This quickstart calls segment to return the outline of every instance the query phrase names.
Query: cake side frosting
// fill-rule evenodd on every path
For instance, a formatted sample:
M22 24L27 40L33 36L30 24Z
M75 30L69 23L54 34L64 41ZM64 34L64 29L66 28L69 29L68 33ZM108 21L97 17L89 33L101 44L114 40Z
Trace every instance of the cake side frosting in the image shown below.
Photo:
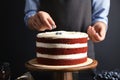
M41 33L37 35L36 44L36 54L38 62L42 64L51 65L73 65L82 63L86 61L87 59L87 47L88 49L87 43L88 35L86 33L78 32L61 31L52 31L54 32L49 32ZM51 61L52 63L49 62Z
M57 43L59 44L55 43L48 43L36 42L36 46L38 47L49 48L74 48L87 47L87 43L79 43L73 44L69 44L65 43L67 44L63 44Z
M84 54L79 53L75 54L61 55L53 55L45 54L37 53L37 57L40 57L52 59L75 59L86 58L87 57L87 53L82 53Z
M65 40L65 38L69 39L68 38L74 39L72 38L85 38L89 36L87 34L82 32L68 31L53 31L51 32L46 32L38 34L37 35L38 38L53 38L51 39L59 38L57 39L64 38Z

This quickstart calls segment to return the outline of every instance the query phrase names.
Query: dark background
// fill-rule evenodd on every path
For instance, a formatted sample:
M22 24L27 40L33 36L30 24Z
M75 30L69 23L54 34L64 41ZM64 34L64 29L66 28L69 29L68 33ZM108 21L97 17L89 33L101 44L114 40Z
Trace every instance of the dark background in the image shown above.
M1 6L1 13L0 17L1 21L0 20L1 25L0 27L1 33L0 44L0 62L9 62L12 73L12 77L13 79L21 75L27 71L27 70L25 67L24 63L31 59L35 58L35 36L36 32L30 30L25 26L24 21L24 10L25 0L6 0L8 1L4 1L3 6ZM109 70L120 69L120 32L119 34L120 26L119 27L120 19L120 0L111 0L111 5L109 17L109 26L106 38L103 42L97 43L95 44L96 58L97 59L99 63L97 68L99 69L97 70Z

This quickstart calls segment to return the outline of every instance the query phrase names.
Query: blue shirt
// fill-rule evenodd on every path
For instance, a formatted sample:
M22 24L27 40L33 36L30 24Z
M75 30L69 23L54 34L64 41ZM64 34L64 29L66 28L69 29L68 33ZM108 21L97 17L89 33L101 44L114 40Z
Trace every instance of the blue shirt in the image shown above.
M93 24L98 21L102 21L103 22L107 25L108 25L108 17L110 6L110 0L93 0L92 7L92 24ZM24 20L27 26L27 22L28 18L36 14L39 9L40 5L39 3L41 3L39 1L41 0L26 0L25 6L25 10L23 11L25 11L25 15Z

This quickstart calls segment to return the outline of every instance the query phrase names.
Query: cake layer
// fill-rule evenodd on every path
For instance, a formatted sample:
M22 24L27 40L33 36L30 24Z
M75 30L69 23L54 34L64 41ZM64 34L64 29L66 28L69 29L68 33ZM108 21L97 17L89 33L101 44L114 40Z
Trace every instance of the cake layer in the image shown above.
M88 39L88 35L86 33L70 31L53 31L51 32L46 32L38 34L36 38L36 54L37 60L39 64L50 65L56 65L60 66L65 65L75 65L86 62L87 60L87 56L88 44L87 46Z
M74 38L70 39L66 38L55 39L49 38L38 38L37 36L36 40L37 42L50 43L58 43L63 44L61 43L65 44L69 44L82 43L87 43L88 40L87 37L83 38Z
M80 59L76 59L72 60L74 59L69 60L63 59L59 60L61 59L51 59L38 57L37 60L37 62L40 64L48 65L52 65L56 66L54 65L59 66L70 65L74 65L86 62L87 61L87 57Z
M86 53L82 53L81 55L81 53L73 54L61 55L54 55L46 54L36 53L37 55L37 57L39 57L51 59L67 59L65 60L69 59L73 60L71 59L78 59L87 57L87 51Z
M88 48L87 50L87 47L77 48L71 48L73 49L67 48L44 48L40 47L38 48L37 46L36 51L37 52L43 54L57 55L62 55L71 54L75 54L79 53L84 54L86 51L87 53Z
M58 39L66 39L64 38L69 39L73 39L77 38L75 39L80 38L87 38L89 36L87 34L82 32L68 31L53 31L51 32L46 32L38 34L37 33L37 38L45 38Z
M48 43L36 42L36 47L50 48L76 48L87 47L87 43L79 43L73 44L69 44L65 43L67 44L57 43Z

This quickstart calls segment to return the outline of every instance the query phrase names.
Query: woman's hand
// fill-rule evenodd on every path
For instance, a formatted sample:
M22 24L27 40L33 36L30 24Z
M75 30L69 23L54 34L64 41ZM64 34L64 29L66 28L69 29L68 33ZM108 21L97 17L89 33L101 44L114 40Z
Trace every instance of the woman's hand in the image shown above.
M38 13L33 16L29 18L28 23L29 28L35 30L40 31L51 30L55 28L56 28L56 27L55 23L51 17L48 13L43 11L39 11Z
M106 35L106 29L107 27L105 23L101 22L96 22L93 26L89 26L87 32L89 36L90 39L94 42L99 42L104 40Z

